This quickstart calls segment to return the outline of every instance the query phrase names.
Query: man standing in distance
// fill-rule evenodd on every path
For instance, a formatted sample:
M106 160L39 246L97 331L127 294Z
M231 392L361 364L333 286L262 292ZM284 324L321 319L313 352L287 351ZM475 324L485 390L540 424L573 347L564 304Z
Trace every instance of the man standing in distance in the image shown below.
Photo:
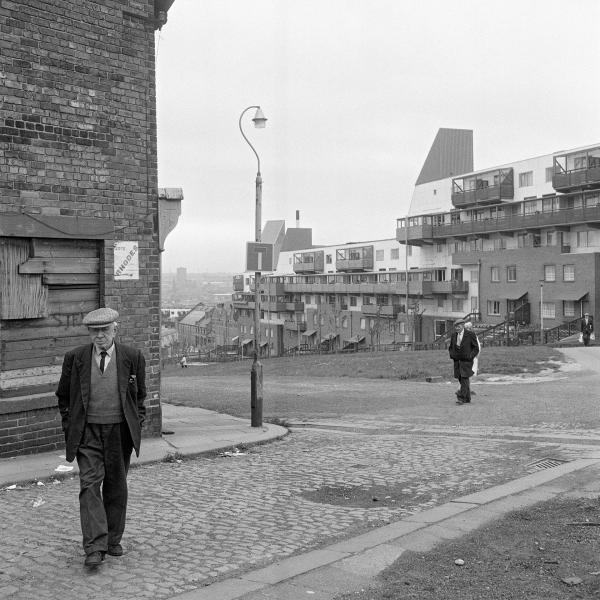
M454 362L454 377L457 378L460 384L460 390L456 392L457 400L457 404L461 405L465 403L470 403L471 399L470 384L469 378L473 375L473 361L479 352L479 344L476 335L471 331L464 327L465 322L461 319L454 322L455 330L452 335L449 347L449 353L450 357Z
M132 449L139 455L142 425L145 417L145 360L141 352L134 348L115 342L118 312L110 308L100 308L84 316L83 323L87 327L92 342L65 353L57 394L66 445L66 459L70 462L77 458L80 481L80 516L86 567L94 568L101 564L106 553L113 556L122 556L121 540L125 525L127 501L127 477Z
M581 328L582 340L585 346L588 346L591 336L593 332L593 322L590 317L589 313L586 312L581 322Z

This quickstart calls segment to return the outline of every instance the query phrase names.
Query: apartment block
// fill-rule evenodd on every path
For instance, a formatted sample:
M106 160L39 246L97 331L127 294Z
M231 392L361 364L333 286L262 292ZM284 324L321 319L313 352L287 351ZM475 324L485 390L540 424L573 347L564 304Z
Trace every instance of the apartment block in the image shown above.
M473 171L473 138L471 130L440 129L416 181L408 214L397 219L395 235L392 239L278 250L277 271L263 276L260 286L261 355L278 355L303 348L339 349L394 344L404 347L445 341L455 318L470 317L482 332L500 327L507 332L526 334L529 342L557 339L586 312L595 316L600 253L600 146L582 147ZM238 275L234 281L233 312L240 332L224 343L242 343L249 354L253 349L254 284L252 275Z

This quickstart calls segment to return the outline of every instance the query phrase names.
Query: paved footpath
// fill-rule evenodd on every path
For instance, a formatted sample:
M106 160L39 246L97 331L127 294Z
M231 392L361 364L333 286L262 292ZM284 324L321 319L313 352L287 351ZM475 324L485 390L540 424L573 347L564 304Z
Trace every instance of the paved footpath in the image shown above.
M599 480L600 442L595 431L546 427L538 438L525 428L496 426L457 429L423 424L380 423L373 419L298 424L287 437L272 424L260 439L250 440L247 423L199 409L177 409L165 406L166 424L170 413L176 433L159 441L160 450L147 440L155 461L168 454L170 461L140 464L131 471L128 524L123 542L126 554L120 558L108 557L100 569L91 573L83 569L78 516L78 480L71 475L56 480L48 467L62 463L56 454L39 472L40 481L11 487L7 462L22 468L21 482L34 470L26 461L0 461L0 598L131 600L146 598L184 600L333 598L338 591L357 589L408 548L424 550L443 539L459 535L510 509L571 491L597 493L590 482ZM222 451L193 458L202 439L194 427L202 418L212 422L205 436L223 426L211 444ZM231 450L237 439L251 444L271 438L274 442ZM551 456L557 466L541 469L535 462Z

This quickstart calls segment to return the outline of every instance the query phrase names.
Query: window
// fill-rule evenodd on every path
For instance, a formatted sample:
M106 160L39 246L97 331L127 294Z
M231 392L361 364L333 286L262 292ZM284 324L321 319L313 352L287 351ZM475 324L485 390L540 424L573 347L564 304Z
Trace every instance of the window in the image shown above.
M544 268L544 281L551 282L555 281L556 279L556 270L555 265L545 265Z
M471 299L471 312L477 312L478 310L478 297L476 296L472 296Z
M581 231L577 232L577 247L588 247L589 245L589 231Z
M435 337L436 339L442 336L446 333L446 322L443 320L435 320L434 323L435 333Z
M363 298L363 305L373 305L375 304L375 300L373 296L365 295Z
M498 238L493 239L493 246L494 250L505 250L506 248L506 239L502 237Z
M500 280L500 276L499 267L491 267L490 272L490 278L491 282L499 282Z
M306 304L312 304L312 297L311 295L307 295L306 294L305 299Z
M478 270L474 269L472 270L470 270L470 281L473 282L478 282Z
M318 325L317 324L317 313L313 313L312 317L313 325L314 326Z
M438 308L444 308L444 297L440 295L437 299L437 304Z
M507 266L507 281L510 282L516 282L517 278L517 269L516 265L509 265L511 266Z
M566 317L575 317L575 302L573 301L563 301L563 315Z
M406 324L404 321L400 321L402 322L399 322L399 333L404 335L406 332Z
M390 251L390 259L393 260L399 260L399 248L392 248Z
M555 303L545 302L542 305L542 314L544 318L555 318Z
M442 243L438 243L435 245L436 249L436 253L443 253L445 248L445 244Z
M365 318L361 318L360 321L360 328L361 330L365 330L366 328L366 320Z
M532 186L533 184L533 171L527 171L529 172L524 172L519 174L519 187L525 187Z
M488 315L500 315L500 303L501 302L497 301L488 300L487 303L487 311Z
M567 265L563 265L563 281L567 282L568 281L574 281L575 279L575 265L571 264Z
M344 316L342 319L342 328L348 329L348 317Z
M327 254L326 257L326 264L332 264L332 256L331 254Z
M384 250L382 249L380 250L376 250L375 256L375 260L378 261L383 261L384 259Z
M530 201L524 202L524 215L533 214L537 211L537 200L532 200L534 201Z
M325 320L323 315L322 314L319 318L319 323L321 326L324 325Z
M356 307L357 305L357 296L350 296L350 306L352 307Z
M554 172L554 168L552 167L546 167L545 172L545 181L547 182L551 182L553 177Z
M554 241L555 235L554 237L554 232L546 232L546 246L553 246L554 244L555 239Z

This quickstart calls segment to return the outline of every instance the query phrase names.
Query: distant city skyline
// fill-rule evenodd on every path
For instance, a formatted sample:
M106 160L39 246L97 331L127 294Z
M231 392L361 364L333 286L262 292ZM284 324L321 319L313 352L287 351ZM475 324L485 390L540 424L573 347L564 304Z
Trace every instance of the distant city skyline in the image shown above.
M396 219L407 213L416 179L439 127L473 129L475 170L502 165L509 160L523 159L600 142L600 124L595 110L600 100L600 81L595 72L600 46L596 30L600 9L598 0L577 0L566 5L563 0L506 0L501 8L474 0L426 0L420 3L356 0L305 1L299 4L262 0L250 4L239 0L176 0L169 12L169 20L157 37L157 90L159 186L183 188L182 216L166 240L162 272L174 272L180 265L192 272L242 272L245 264L245 244L254 238L254 183L257 161L238 130L238 117L247 106L260 104L268 120L266 129L254 130L249 110L243 129L260 155L263 180L263 225L268 220L285 220L288 227L295 226L295 210L300 210L301 226L313 228L313 242L317 245L394 238Z

